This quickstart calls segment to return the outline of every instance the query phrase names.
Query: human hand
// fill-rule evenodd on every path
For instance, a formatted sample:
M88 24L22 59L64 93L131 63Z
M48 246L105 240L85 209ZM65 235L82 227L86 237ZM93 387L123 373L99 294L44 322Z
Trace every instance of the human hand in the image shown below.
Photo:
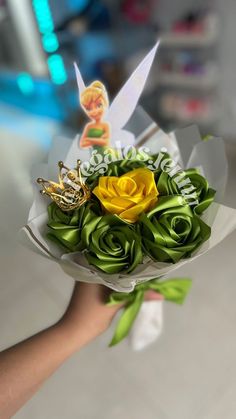
M122 303L114 306L107 306L106 303L108 299L108 296L111 291L106 287L102 285L77 282L74 289L68 308L59 323L62 328L68 332L69 332L75 341L78 348L89 342L105 331L109 326L114 316L123 305ZM145 300L163 300L163 296L151 290L148 290L145 295Z
M71 300L67 309L61 320L54 325L5 350L0 353L0 418L11 418L23 404L32 397L46 379L67 359L76 351L107 329L113 317L122 305L110 307L105 304L110 290L102 285L82 283L77 282L74 289ZM163 297L152 291L148 291L145 300L158 300Z

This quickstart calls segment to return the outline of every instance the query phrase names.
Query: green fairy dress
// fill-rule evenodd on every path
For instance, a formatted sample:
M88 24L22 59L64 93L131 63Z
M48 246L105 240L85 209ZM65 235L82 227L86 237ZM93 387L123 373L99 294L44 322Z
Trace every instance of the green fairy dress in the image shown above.
M103 129L99 128L90 128L87 134L88 137L93 138L98 138L102 137L102 135L106 132ZM93 150L97 150L99 153L103 154L104 150L108 147L104 146L92 145Z

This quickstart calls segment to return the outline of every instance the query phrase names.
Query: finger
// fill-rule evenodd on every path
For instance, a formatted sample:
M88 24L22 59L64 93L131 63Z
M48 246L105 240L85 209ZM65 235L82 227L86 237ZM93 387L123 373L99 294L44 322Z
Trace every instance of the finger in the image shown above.
M162 301L164 300L164 296L163 295L156 292L152 290L147 290L149 291L146 291L144 298L145 301Z

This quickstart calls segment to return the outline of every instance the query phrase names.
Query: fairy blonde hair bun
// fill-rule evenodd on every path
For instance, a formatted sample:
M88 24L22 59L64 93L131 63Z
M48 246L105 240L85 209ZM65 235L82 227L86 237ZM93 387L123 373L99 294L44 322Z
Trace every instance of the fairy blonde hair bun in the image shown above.
M109 103L107 93L104 84L99 81L95 81L85 88L85 89L80 96L80 101L82 106L84 106L92 101L96 101L99 97L103 97L102 98L105 103L107 107Z
M88 86L90 87L100 89L104 91L106 91L105 87L103 83L99 81L95 81L93 82Z

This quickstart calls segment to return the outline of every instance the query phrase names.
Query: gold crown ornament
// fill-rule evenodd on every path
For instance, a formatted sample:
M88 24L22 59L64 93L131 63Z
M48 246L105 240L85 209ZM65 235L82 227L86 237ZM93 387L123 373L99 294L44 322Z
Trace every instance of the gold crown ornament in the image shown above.
M77 160L77 165L76 169L70 169L64 165L65 164L61 161L58 162L59 170L59 183L39 178L37 179L37 183L41 185L44 188L40 191L42 195L47 195L64 211L70 211L80 207L91 197L91 192L88 186L83 182L81 174L80 165L81 164L80 160Z

